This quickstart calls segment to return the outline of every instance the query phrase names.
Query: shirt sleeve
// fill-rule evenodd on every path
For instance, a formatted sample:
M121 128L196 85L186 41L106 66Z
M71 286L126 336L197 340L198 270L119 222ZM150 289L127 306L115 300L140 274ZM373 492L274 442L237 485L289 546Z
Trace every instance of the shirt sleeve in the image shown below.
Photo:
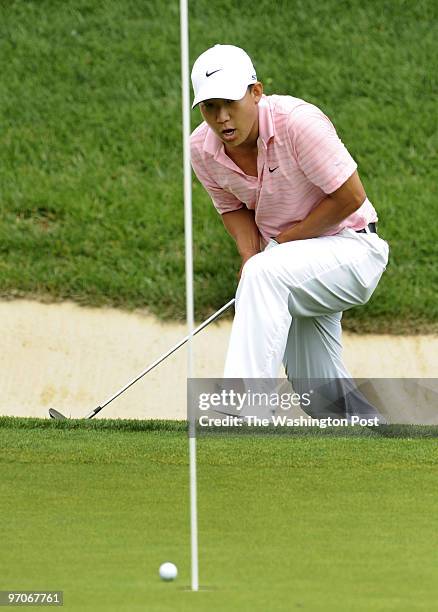
M211 177L201 156L198 152L196 147L192 145L191 150L191 159L192 167L197 177L210 196L215 207L220 214L234 211L242 208L245 206L236 196L219 186L215 180Z
M315 105L305 104L296 108L288 117L288 132L297 162L302 171L309 180L327 194L333 193L352 175L357 168L356 163L340 139L331 121Z

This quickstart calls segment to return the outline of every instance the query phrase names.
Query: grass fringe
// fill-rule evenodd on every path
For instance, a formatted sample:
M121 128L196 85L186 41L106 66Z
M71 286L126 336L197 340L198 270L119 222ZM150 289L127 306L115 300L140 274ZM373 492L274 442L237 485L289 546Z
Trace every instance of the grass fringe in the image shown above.
M45 419L30 417L20 417L0 416L0 428L18 430L58 430L67 431L72 430L99 431L184 433L188 433L188 422L181 420L164 420L154 419L144 420L112 419L69 419L63 420ZM374 427L362 427L358 426L342 427L328 427L324 429L317 427L289 427L258 430L241 428L230 428L225 432L219 432L213 429L203 428L199 436L262 435L286 435L298 437L350 437L367 438L371 437L404 438L438 438L438 425L422 425L393 424Z

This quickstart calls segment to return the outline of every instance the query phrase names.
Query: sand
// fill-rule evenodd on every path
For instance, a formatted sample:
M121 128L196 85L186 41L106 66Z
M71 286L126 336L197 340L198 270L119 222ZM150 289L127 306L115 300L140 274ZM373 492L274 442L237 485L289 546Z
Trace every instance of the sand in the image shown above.
M2 330L0 415L47 417L50 406L71 417L82 417L107 399L187 334L184 324L160 322L154 317L140 313L129 313L115 309L82 307L72 303L44 304L27 300L0 301ZM344 358L354 377L383 377L436 378L438 370L438 336L424 336L360 335L344 333ZM151 418L186 419L186 350L183 347L101 412L103 418ZM221 377L224 358L231 324L228 320L211 324L194 339L195 377Z

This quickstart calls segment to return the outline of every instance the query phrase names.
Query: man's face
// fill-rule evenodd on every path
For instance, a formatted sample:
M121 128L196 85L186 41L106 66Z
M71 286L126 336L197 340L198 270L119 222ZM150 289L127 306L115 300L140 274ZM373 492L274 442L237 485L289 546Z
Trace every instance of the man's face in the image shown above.
M256 83L250 90L248 89L245 95L242 99L236 101L221 99L210 99L200 103L199 107L204 120L223 142L226 148L234 148L244 144L255 144L258 136L258 103L262 96L263 90L261 83Z

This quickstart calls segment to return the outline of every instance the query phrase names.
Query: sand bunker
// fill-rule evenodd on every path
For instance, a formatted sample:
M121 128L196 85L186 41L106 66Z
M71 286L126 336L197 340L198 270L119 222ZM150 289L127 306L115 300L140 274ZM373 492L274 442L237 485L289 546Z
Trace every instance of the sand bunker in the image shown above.
M187 334L184 324L158 322L154 317L107 308L85 308L72 303L46 304L25 300L0 302L2 330L0 415L47 417L50 406L71 417L82 417L110 396ZM421 336L359 335L344 333L344 354L347 365L354 377L438 377L438 336ZM186 350L182 348L102 411L101 416L108 418L167 418L184 419L186 415ZM231 324L225 321L211 324L194 339L195 375L202 377L221 377L224 358Z

